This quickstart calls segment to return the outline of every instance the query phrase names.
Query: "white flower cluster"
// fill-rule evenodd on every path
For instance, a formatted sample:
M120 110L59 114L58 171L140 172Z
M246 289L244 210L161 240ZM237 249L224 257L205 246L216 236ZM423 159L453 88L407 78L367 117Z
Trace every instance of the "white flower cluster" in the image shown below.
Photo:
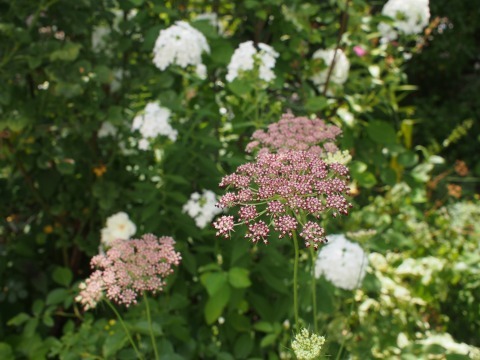
M258 43L258 51L255 47L253 41L248 41L240 44L233 54L227 68L228 72L226 76L226 81L231 82L236 78L242 75L242 72L250 71L254 70L255 66L258 66L259 78L267 82L270 82L275 79L275 75L272 69L275 67L276 58L280 55L270 46L263 43Z
M457 343L449 333L445 333L441 334L432 332L426 332L426 338L412 342L416 344L420 344L426 347L437 345L443 347L447 352L447 359L449 354L459 354L463 355L468 356L469 359L480 359L480 349L476 347L469 345L465 343ZM404 347L410 345L411 342L404 334L403 341L400 341L399 347ZM396 343L399 343L398 338Z
M142 136L142 138L139 142L139 148L142 150L147 150L149 146L149 139L155 138L160 135L166 136L172 141L176 141L178 132L170 126L169 120L171 113L169 109L160 106L159 102L149 102L146 106L143 113L136 116L133 121L132 128L133 131L138 130Z
M324 159L325 163L329 164L334 163L340 163L344 165L348 164L352 159L352 157L349 152L348 150L339 150L333 153L326 153L326 158Z
M302 360L312 360L317 359L320 355L323 346L325 342L325 338L314 333L310 334L306 328L303 328L300 332L296 334L295 338L292 342L292 348L294 352L297 359Z
M445 260L430 256L422 258L417 259L409 258L405 259L401 264L396 270L397 275L420 277L422 284L427 285L431 283L433 274L438 272L442 270L445 264Z
M428 24L430 16L429 0L389 0L384 6L382 10L382 15L390 17L394 19L393 27L389 24L383 22L379 24L378 29L382 35L381 42L384 43L397 39L398 34L411 35L421 33Z
M202 52L210 53L210 48L204 35L187 23L183 21L177 21L175 24L166 29L161 30L155 44L153 52L154 54L153 62L160 70L164 70L170 65L175 64L183 68L191 65L196 67L201 66L203 70L199 70L200 74L204 70L204 66L202 62Z
M118 239L127 240L136 232L136 225L129 219L128 215L124 212L119 212L107 218L106 225L101 231L101 245L105 247L109 247L113 241Z
M319 91L323 92L328 76L328 75L333 62L333 68L330 74L329 82L337 85L338 86L343 85L347 81L349 73L350 65L349 61L344 52L340 49L334 50L336 49L319 49L312 56L313 59L322 59L327 67L326 69L315 74L311 78L312 82L318 87Z
M197 227L204 229L206 225L212 221L215 216L222 212L222 210L214 205L218 204L216 195L213 191L207 190L203 190L203 193L201 194L197 192L191 194L189 201L183 206L183 212L187 214L194 219Z
M352 290L358 287L364 279L368 263L368 259L362 248L358 244L348 241L344 235L331 235L327 236L329 243L322 248L318 255L315 267L315 275L318 279L322 275L337 287L347 290Z
M114 125L107 121L103 122L100 128L97 133L98 138L114 137L117 133L117 129Z

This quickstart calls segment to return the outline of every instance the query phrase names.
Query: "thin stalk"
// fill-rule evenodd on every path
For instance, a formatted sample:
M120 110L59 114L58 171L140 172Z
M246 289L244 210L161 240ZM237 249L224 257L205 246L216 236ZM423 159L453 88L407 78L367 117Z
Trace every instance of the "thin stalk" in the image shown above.
M312 295L313 317L314 327L315 333L319 334L318 333L317 310L316 292L316 288L315 267L315 251L312 246L310 246L311 264L311 289Z
M143 359L143 357L139 351L132 337L121 316L114 306L113 305L108 299L105 299L106 302L112 310L116 315L122 326L127 336L139 359Z
M159 360L159 356L157 346L155 341L155 337L153 333L153 329L152 325L151 316L148 298L147 298L145 291L143 294L144 300L146 304L147 318L149 326L150 334L151 339L155 355L155 359L158 360Z
M293 288L294 304L294 308L295 326L297 333L300 332L299 316L298 303L298 272L299 254L299 250L298 241L296 233L296 231L293 231L293 236L295 253L294 262Z

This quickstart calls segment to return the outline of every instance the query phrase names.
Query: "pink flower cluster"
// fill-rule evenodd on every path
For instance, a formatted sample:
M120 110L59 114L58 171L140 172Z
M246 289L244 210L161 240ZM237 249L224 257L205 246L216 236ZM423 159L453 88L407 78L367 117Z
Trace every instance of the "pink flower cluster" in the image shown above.
M170 237L157 237L151 234L145 234L141 239L123 240L117 240L112 243L111 247L106 253L94 256L91 260L91 268L96 269L86 281L80 284L80 294L75 299L83 305L85 310L95 307L105 293L107 298L116 302L128 306L137 302L137 297L144 291L155 293L162 290L166 284L164 278L173 272L172 265L179 265L182 256L174 250L175 240Z
M348 184L349 176L348 168L341 164L335 163L328 164L322 160L318 153L310 151L288 150L278 153L260 152L257 156L255 161L239 166L234 173L223 178L220 185L230 190L220 200L218 206L223 207L239 206L236 224L234 216L222 216L213 224L217 231L216 235L228 238L236 225L244 224L248 226L246 237L255 243L261 240L267 245L271 226L281 237L292 236L293 232L298 230L307 247L312 246L317 249L320 243L326 242L324 229L311 220L317 220L324 213L331 212L335 218L338 214L347 214L351 205L345 197L349 192ZM267 217L269 221L260 220L261 217Z
M266 152L282 152L290 150L297 150L308 151L320 154L326 152L335 153L338 149L334 142L337 136L341 135L341 129L334 125L328 125L322 120L317 118L313 120L305 117L296 117L292 114L283 114L279 122L269 125L267 131L262 130L258 130L253 133L251 142L247 145L246 150L248 152L259 150L259 153Z

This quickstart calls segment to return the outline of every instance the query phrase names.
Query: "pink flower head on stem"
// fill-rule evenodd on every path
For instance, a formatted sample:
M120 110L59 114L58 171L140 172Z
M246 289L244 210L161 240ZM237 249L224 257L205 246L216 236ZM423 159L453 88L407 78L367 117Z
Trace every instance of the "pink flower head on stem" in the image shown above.
M345 197L350 192L347 183L350 175L347 167L338 163L326 163L316 152L293 150L285 150L279 153L260 152L254 162L244 164L238 167L235 173L225 176L219 185L229 190L220 200L218 206L226 208L233 207L239 207L236 219L233 215L219 217L213 224L217 231L217 236L229 237L235 226L242 224L248 225L246 237L255 243L261 240L267 245L270 227L278 233L280 237L291 236L294 231L299 231L300 235L305 241L307 247L311 245L316 249L319 243L326 242L324 229L312 220L318 220L321 215L330 212L335 217L339 214L347 215L351 205ZM268 221L260 220L266 216Z
M283 114L279 122L270 125L266 131L262 130L255 131L252 136L252 140L246 147L247 152L259 151L259 152L282 152L292 150L312 151L318 154L336 152L338 149L335 143L336 138L341 134L341 129L334 125L327 124L322 120L317 118L313 120L305 117L296 117L292 114Z
M111 247L106 253L94 256L91 260L91 268L96 269L86 281L80 284L80 294L75 299L83 305L85 310L95 307L104 295L109 299L119 304L124 304L128 306L137 302L137 297L146 291L154 293L162 291L165 285L165 277L173 273L172 265L179 265L182 256L174 250L175 241L170 237L157 237L151 234L144 234L141 239L119 240L112 242Z

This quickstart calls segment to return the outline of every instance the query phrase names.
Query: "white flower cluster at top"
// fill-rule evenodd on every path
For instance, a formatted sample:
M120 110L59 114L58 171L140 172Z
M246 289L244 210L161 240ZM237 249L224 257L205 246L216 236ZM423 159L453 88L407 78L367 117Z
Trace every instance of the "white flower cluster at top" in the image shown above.
M215 216L222 212L222 210L214 205L218 204L216 195L213 191L207 190L203 190L203 193L201 194L197 192L191 194L189 201L183 206L183 212L187 213L188 215L194 219L197 227L204 229L206 225L212 221Z
M304 327L300 332L296 334L295 338L292 342L292 348L298 360L312 360L317 359L320 355L323 346L325 342L325 338L314 333L310 334L310 332Z
M129 219L128 215L124 212L119 212L107 218L106 225L101 231L101 245L104 247L109 247L113 241L118 239L127 240L136 232L136 225Z
M275 79L275 75L272 69L275 67L276 58L280 55L270 46L263 43L258 43L258 51L255 47L253 41L248 41L240 44L233 54L227 68L228 72L226 76L226 81L231 82L238 77L241 77L242 72L251 71L255 69L255 66L258 66L259 78L267 82L270 82Z
M184 68L190 65L197 67L204 67L202 60L202 52L210 53L210 48L204 35L187 23L183 21L178 21L173 25L160 31L153 50L154 55L153 62L159 69L163 71L170 65L174 64ZM202 73L203 69L198 72Z
M356 289L362 282L365 276L368 263L368 259L362 248L358 244L348 241L344 235L331 235L327 236L329 243L322 248L318 255L315 267L315 276L318 278L323 275L328 280L333 283L336 287L348 290Z
M147 150L149 146L149 139L153 139L160 135L167 136L172 141L176 141L178 132L170 126L169 120L171 113L169 109L160 106L159 102L149 102L146 106L143 113L136 116L133 121L132 130L138 130L142 136L142 138L139 142L139 148L142 150Z
M389 0L384 6L381 14L395 19L393 26L383 22L379 24L378 29L382 35L381 42L384 43L397 39L398 34L412 35L421 33L428 24L430 16L429 0Z
M324 92L324 85L326 84L329 72L334 61L333 68L330 74L329 82L338 85L343 85L347 81L350 67L350 63L344 52L340 49L334 50L336 49L320 49L315 52L312 57L314 59L322 59L327 67L326 69L314 74L311 78L312 82L318 87L319 91Z

